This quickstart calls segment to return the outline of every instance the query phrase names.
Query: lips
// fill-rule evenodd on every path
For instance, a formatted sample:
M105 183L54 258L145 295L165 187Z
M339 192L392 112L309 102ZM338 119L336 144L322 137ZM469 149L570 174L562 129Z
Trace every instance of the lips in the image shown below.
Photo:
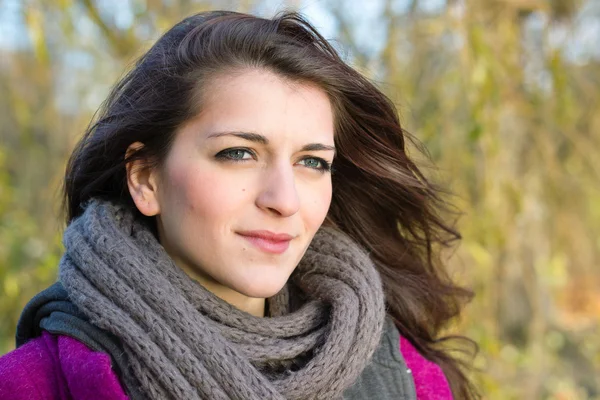
M294 237L288 234L282 233L276 233L269 231L245 231L241 232L236 232L261 251L274 254L280 254L284 252L288 249L290 242Z

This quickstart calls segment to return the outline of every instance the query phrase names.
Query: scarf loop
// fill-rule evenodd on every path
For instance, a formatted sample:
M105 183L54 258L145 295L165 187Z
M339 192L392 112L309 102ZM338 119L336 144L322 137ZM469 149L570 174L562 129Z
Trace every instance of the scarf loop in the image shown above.
M384 297L380 277L368 255L346 235L331 228L320 228L283 290L267 300L269 316L262 318L251 315L218 298L178 268L146 225L136 219L130 208L95 199L88 203L83 214L72 222L65 231L63 240L66 250L59 265L59 278L71 300L92 324L114 335L121 341L129 366L120 377L132 400L141 397L154 400L175 399L257 400L308 399L339 399L367 365L379 342L385 318Z

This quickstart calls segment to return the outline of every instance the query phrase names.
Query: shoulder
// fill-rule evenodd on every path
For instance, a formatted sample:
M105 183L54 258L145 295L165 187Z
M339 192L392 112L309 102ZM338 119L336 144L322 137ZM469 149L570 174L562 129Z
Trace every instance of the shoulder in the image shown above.
M368 365L353 386L344 393L344 398L348 400L360 399L395 400L453 400L452 394L447 380L441 368L436 364L423 357L407 339L401 337L391 318L386 318L385 324L380 343Z
M417 400L413 379L409 369L406 364L399 347L400 336L391 319L386 319L380 342L371 359L354 385L344 393L344 399L350 400L359 399L386 400Z
M407 366L413 377L417 398L419 400L452 400L453 398L449 384L440 366L428 360L420 354L412 344L405 337L400 337L399 348Z
M31 340L25 344L0 358L0 399L30 400L35 399L53 400L72 399L114 399L123 400L127 399L121 387L117 377L111 368L111 362L108 354L94 351L78 341L66 336L56 336L43 331L41 337Z
M60 365L56 362L58 356L56 341L49 335L34 339L0 358L0 399L61 399L66 397L61 394L61 388L65 387L61 373L57 373Z

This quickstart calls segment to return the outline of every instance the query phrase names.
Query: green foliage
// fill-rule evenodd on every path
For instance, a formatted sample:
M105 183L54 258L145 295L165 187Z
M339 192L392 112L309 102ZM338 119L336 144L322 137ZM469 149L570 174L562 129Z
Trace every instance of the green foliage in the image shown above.
M14 347L14 334L19 312L28 300L43 287L48 285L55 280L56 270L59 261L60 249L58 235L54 237L43 237L37 228L35 220L17 203L18 199L13 196L14 190L11 184L7 171L4 167L5 159L5 150L0 147L0 290L2 297L0 304L0 352L5 353Z
M405 126L425 142L440 170L431 177L450 183L459 207L465 214L458 223L464 241L449 262L451 268L462 281L475 289L477 297L464 314L460 330L480 343L481 353L476 362L485 372L477 377L487 399L581 399L600 398L599 376L600 324L600 272L597 267L600 258L598 213L600 173L594 162L600 150L599 117L595 111L600 103L600 60L591 58L582 64L567 59L567 43L557 44L550 41L550 32L568 23L574 29L577 20L547 21L542 29L526 31L530 19L548 15L546 9L534 10L539 14L523 13L517 1L504 5L470 1L461 12L457 6L427 17L416 15L391 33L400 43L409 42L405 52L387 48L382 64L395 66L386 72L384 81L393 83L393 90L405 94L399 109L410 108L410 113L403 114ZM457 47L448 46L449 38L463 44Z

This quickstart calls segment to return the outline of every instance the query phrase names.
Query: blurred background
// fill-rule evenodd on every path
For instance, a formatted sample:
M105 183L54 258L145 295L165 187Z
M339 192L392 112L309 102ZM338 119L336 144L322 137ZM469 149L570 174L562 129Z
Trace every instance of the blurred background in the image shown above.
M80 0L0 0L0 355L13 349L15 326L22 307L33 295L54 281L61 252L63 218L60 209L60 184L68 155L113 83L168 28L190 13L219 8L249 12L269 17L285 8L300 10L342 53L346 60L375 82L397 105L404 127L425 144L437 168L427 168L428 175L454 192L453 203L464 213L457 223L464 237L447 262L455 279L473 288L477 295L451 330L472 337L482 348L475 362L481 372L474 375L486 399L544 399L569 400L600 399L600 0L308 0L304 1Z

